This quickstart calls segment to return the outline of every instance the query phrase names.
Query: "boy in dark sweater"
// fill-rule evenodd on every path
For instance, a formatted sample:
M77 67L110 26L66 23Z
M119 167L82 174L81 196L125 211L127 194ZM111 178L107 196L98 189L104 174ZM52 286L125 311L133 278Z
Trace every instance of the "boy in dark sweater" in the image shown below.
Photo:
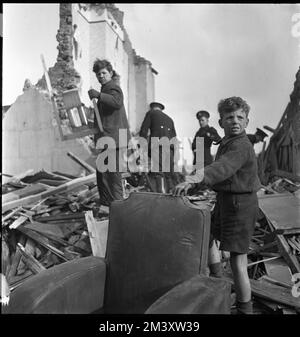
M212 216L212 226L211 230L212 238L220 241L220 250L230 251L230 262L233 275L237 299L237 308L240 313L252 313L251 290L247 267L247 255L256 220L258 209L257 192L261 186L257 174L257 163L253 148L245 132L248 122L248 115L250 108L246 102L239 97L231 97L220 101L218 108L220 116L219 124L224 130L225 136L222 140L217 152L215 161L204 169L198 170L195 175L187 176L185 182L176 186L175 195L185 194L198 183L211 186L217 193L217 201ZM209 263L216 265L218 253L216 246L212 240L210 247L209 256Z

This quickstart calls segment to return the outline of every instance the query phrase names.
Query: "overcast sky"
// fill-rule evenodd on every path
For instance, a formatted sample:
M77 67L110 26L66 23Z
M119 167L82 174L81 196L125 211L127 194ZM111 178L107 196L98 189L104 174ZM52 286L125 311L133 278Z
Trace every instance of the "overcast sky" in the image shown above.
M195 118L196 112L203 108L211 113L211 124L223 135L217 125L218 117L216 108L220 99L231 96L240 96L247 100L251 107L248 131L253 133L256 128L265 125L276 127L289 99L300 63L300 39L292 36L292 15L300 12L300 5L256 4L247 5L241 4L222 5L218 4L116 4L125 13L124 22L131 41L138 54L148 59L159 73L156 77L156 100L163 102L166 107L166 111L174 120L178 134L182 137L193 136L199 127ZM3 105L12 104L22 92L24 82L27 77L35 84L43 72L39 54L43 53L48 67L53 66L57 56L57 46L56 35L59 25L58 4L3 4L4 21L3 32Z

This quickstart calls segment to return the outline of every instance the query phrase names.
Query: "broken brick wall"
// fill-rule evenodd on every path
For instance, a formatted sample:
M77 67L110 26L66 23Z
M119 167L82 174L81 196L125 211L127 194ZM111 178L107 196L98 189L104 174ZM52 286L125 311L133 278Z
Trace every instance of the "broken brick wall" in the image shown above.
M58 44L57 48L58 52L57 60L54 66L48 69L48 71L51 84L56 94L56 99L61 118L63 118L65 114L65 110L62 101L61 93L66 90L72 89L78 87L80 80L80 76L74 67L73 56L73 52L72 35L73 31L72 20L72 3L65 3L60 5L59 9L60 21L60 25L56 37ZM36 85L39 88L46 89L47 87L44 75Z

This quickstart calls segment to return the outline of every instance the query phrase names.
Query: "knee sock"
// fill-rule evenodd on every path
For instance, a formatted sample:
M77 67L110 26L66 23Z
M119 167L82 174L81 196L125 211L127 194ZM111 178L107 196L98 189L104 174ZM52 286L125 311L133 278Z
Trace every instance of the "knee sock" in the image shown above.
M223 267L221 262L217 262L217 263L210 264L209 266L210 272L210 276L220 278L223 276Z
M252 314L253 312L253 305L251 300L247 302L240 302L238 301L236 302L237 310L239 314Z

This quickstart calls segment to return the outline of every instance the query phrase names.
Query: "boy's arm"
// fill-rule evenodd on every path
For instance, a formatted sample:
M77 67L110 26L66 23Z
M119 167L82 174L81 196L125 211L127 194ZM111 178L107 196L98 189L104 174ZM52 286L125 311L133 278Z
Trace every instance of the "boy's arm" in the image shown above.
M118 87L114 87L108 90L110 91L107 93L105 93L101 92L99 96L99 101L111 107L116 109L120 109L122 107L123 103L123 95L121 89L117 88Z
M203 167L203 169L197 170L195 174L186 177L186 182L191 183L203 183L211 186L227 179L234 175L237 170L240 169L247 160L249 151L247 147L242 146L242 144L232 144L227 152L220 156L220 158L211 164L205 167L205 172Z
M244 146L244 144L239 143L237 144L231 144L231 147L213 163L205 167L205 172L204 179L201 181L211 186L221 182L229 178L235 174L245 163L249 157L249 148Z

